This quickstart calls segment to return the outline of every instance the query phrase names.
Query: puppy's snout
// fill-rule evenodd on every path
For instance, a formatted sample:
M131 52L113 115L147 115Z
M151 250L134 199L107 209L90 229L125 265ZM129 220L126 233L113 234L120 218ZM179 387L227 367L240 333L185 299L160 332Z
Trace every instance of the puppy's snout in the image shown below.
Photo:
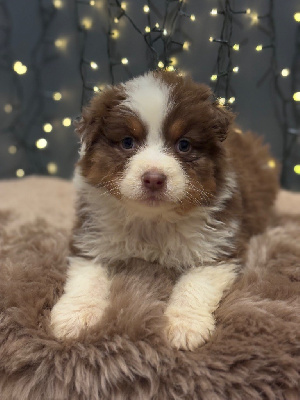
M147 172L143 174L142 179L143 186L152 191L157 191L162 190L165 186L167 177L166 176L166 175L158 171L147 171Z

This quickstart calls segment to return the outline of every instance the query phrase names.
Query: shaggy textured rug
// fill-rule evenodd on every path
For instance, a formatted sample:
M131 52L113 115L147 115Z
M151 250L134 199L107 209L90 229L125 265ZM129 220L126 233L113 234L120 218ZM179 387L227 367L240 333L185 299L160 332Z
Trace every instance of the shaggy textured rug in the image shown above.
M278 206L279 210L295 212L293 216L283 216L281 212L272 226L264 234L252 239L245 270L216 312L217 328L209 342L194 352L176 351L169 347L162 334L164 323L163 311L174 277L163 272L155 265L137 263L134 267L135 275L121 267L113 282L110 306L102 323L77 341L67 342L55 340L49 326L50 310L62 293L65 276L67 250L72 219L72 203L73 193L71 184L60 180L41 178L28 178L19 182L2 182L0 186L0 400L105 400L146 399L160 400L171 399L244 400L268 399L277 400L300 400L300 216L300 196L281 192Z

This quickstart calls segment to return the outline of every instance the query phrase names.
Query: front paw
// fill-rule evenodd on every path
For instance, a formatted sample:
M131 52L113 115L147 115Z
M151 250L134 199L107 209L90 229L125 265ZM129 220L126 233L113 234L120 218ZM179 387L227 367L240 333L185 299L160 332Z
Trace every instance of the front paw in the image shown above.
M61 298L52 309L51 316L51 326L54 334L58 339L67 338L65 339L77 338L81 332L94 325L101 320L103 314L108 302L107 300L102 300L97 303L93 302L87 298L77 297L72 297L65 294Z
M185 350L193 350L206 342L214 330L215 326L215 321L213 316L210 312L206 312L200 315L190 310L183 309L173 306L169 306L166 310L165 314L168 318L166 329L166 336L172 347Z

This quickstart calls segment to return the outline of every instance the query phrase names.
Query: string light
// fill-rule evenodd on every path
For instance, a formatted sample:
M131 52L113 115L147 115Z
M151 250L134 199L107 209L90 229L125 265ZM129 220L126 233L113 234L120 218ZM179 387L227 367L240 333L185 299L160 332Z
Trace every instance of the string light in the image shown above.
M121 2L121 6L122 10L126 10L127 8L127 3L125 2Z
M42 149L46 148L48 143L46 139L45 138L41 138L39 139L35 142L36 146L38 149Z
M149 33L150 31L151 33L151 28L148 26L145 27L145 32Z
M18 169L16 172L16 176L19 178L20 178L24 177L25 173L26 172L22 169Z
M9 154L16 154L17 150L17 147L13 145L9 146L8 150Z
M60 49L64 49L66 47L67 41L66 39L58 38L60 39L56 39L54 43L55 47L59 48Z
M214 41L214 38L213 37L209 37L209 41L212 42Z
M143 9L144 13L149 13L150 11L150 9L148 5L144 5Z
M163 34L165 37L168 33L166 29L163 30Z
M72 121L71 118L67 117L62 120L62 124L64 127L68 127L71 126Z
M51 132L53 128L51 124L49 123L45 123L43 126L43 128L44 132L49 133Z
M210 81L216 81L218 77L215 73L214 75L212 75L210 79L212 80Z
M226 102L226 99L222 97L217 99L219 100L218 101L219 105L224 106Z
M246 11L246 14L251 14L251 9L249 7Z
M5 113L9 114L10 113L12 112L13 108L11 104L5 104L4 109Z
M53 175L57 173L58 169L57 164L53 162L51 162L47 164L47 169L49 174Z
M96 62L92 61L90 63L91 68L95 70L99 69L98 68L98 64Z
M93 89L94 92L99 92L100 90L101 89L97 86L94 86Z
M233 50L238 51L239 51L240 47L239 44L234 44L232 47Z
M263 50L263 45L260 44L256 46L256 51L259 52Z
M218 10L215 8L211 10L210 15L215 16L218 14Z
M230 104L233 104L235 101L236 100L235 97L230 97L228 101Z
M91 29L92 25L92 20L90 18L86 17L82 19L81 23L83 28L87 30Z
M190 17L191 21L193 21L193 23L196 19L195 15L193 13Z
M232 69L232 70L234 73L238 73L239 71L239 67L237 66Z
M116 24L119 23L119 18L115 17L114 20L114 21Z
M58 8L62 8L62 4L63 6L62 1L63 0L54 0L53 3L54 7L60 9Z
M284 77L286 77L290 75L290 70L288 68L284 68L283 70L282 68L281 75Z
M21 61L17 61L13 64L13 68L16 73L20 75L26 74L27 70L27 68L24 64L23 65Z
M95 0L92 0L88 3L92 6L95 6Z
M111 32L111 34L112 38L117 39L119 38L120 34L118 30L117 29L113 29Z
M166 67L166 70L170 72L176 71L175 70L175 69L173 65L170 65Z
M158 62L158 67L160 68L164 68L164 63L161 61Z
M294 101L298 102L299 100L300 102L300 92L297 92L293 94L293 97Z
M298 12L294 14L294 18L296 22L300 22L300 12Z
M184 50L189 50L190 46L190 42L186 41L182 44L184 45L182 46Z
M300 175L300 164L296 165L294 167L294 172L298 175Z
M121 61L121 62L123 65L127 65L129 62L130 61L126 58L122 58Z
M54 92L52 96L53 100L56 101L60 101L62 98L62 96L60 92Z

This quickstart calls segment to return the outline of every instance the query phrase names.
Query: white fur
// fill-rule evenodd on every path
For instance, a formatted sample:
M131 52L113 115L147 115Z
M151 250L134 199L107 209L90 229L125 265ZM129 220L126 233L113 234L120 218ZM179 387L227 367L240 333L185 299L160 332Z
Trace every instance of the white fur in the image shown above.
M238 222L234 220L226 225L212 217L212 210L220 209L222 205L215 205L210 208L197 207L185 215L179 215L172 210L164 209L152 211L150 206L148 210L135 204L128 204L115 198L103 189L93 187L87 183L77 170L74 181L77 189L87 205L83 211L88 213L89 219L85 221L84 230L84 235L75 237L76 244L87 256L91 257L97 262L107 264L119 260L125 260L135 257L159 263L165 267L172 267L182 270L195 266L200 267L205 264L210 264L220 257L228 255L232 251L234 238L239 226ZM225 187L223 198L228 198L231 187Z
M100 321L103 313L108 304L109 291L110 287L110 282L107 277L107 271L99 264L95 264L82 258L76 257L71 257L68 270L66 283L63 295L53 309L51 315L51 325L55 336L60 338L64 337L68 338L77 337L83 329L93 325Z
M202 269L194 268L182 276L175 286L172 293L165 314L168 318L168 324L166 328L166 334L171 344L176 348L193 350L208 339L213 331L215 326L215 322L212 313L216 310L224 292L227 288L231 286L236 276L237 264L220 264L204 268Z

